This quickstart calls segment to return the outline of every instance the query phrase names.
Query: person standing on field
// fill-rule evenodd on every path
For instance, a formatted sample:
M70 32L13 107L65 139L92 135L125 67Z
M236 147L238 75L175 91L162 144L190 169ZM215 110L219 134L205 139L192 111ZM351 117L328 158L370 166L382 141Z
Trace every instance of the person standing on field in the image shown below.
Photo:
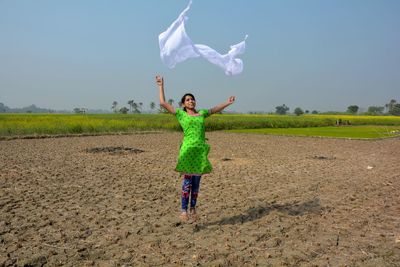
M196 101L194 96L190 93L185 94L182 98L181 103L182 109L176 109L171 105L165 101L164 86L164 80L162 76L156 75L156 82L159 88L159 93L160 105L166 109L170 113L175 115L183 130L184 135L179 154L178 161L175 170L181 173L183 177L182 186L182 201L180 219L183 221L189 221L189 215L193 221L197 219L196 207L198 194L200 185L201 175L212 172L212 166L208 159L208 154L211 147L206 143L205 134L205 118L215 113L220 112L230 105L234 103L236 97L230 96L227 101L208 110L204 109L196 110ZM190 208L188 212L189 204Z

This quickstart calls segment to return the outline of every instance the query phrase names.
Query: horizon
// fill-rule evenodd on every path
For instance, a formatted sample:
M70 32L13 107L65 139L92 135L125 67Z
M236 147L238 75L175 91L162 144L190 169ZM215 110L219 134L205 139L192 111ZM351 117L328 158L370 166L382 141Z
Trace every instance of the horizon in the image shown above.
M0 107L2 103L5 107L18 112L2 112L0 109L0 113L44 113L42 112L36 112L30 109L30 112L23 112L21 111L33 107L39 110L45 110L49 113L75 113L75 109L85 110L84 114L85 113L90 114L100 114L117 113L121 114L120 109L124 107L129 109L129 105L124 105L118 106L118 110L116 113L112 108L108 109L95 108L77 107L70 110L68 109L53 109L32 104L26 106L20 107L10 107L4 103L0 102ZM300 108L304 113L304 115L308 114L310 115L343 113L344 114L362 115L368 113L368 107L379 107L384 108L384 112L380 114L378 113L373 115L389 115L386 105L377 106L379 105L375 105L367 107L358 107L358 111L354 113L349 112L347 108L344 110L327 110L325 111L304 109L300 107L290 107L286 114L295 114L295 109ZM222 114L278 114L276 109L272 111L258 110L253 110L245 111L241 112L233 110L223 111ZM155 114L160 113L158 105L154 109L148 108L139 108L140 113L136 113L130 110L126 114ZM175 104L174 105L175 108L182 108ZM317 113L311 114L316 111ZM277 107L282 105L278 105Z

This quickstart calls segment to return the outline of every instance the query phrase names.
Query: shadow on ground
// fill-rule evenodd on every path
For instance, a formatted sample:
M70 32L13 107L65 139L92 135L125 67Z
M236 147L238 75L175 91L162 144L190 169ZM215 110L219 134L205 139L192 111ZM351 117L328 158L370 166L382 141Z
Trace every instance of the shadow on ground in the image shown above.
M265 206L261 206L249 208L245 213L229 217L226 217L219 220L203 224L195 225L195 231L199 231L213 225L228 225L241 224L259 219L267 215L272 211L277 211L288 215L295 216L300 216L311 213L316 214L320 214L323 209L318 198L305 202L301 203L296 202L284 204L269 204Z

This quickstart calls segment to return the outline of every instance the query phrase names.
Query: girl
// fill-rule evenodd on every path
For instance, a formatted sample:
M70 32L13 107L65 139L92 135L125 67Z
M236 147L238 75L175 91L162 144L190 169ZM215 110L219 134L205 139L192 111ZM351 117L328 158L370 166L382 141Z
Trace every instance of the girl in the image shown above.
M182 191L182 211L180 217L182 221L188 221L189 217L188 215L189 197L190 195L190 213L192 220L196 220L196 203L199 190L200 182L202 174L211 173L212 167L208 159L208 155L210 147L206 142L205 135L205 128L204 119L212 114L220 112L228 106L234 103L236 97L232 96L225 102L209 110L204 109L198 110L195 109L196 105L195 97L190 93L186 94L182 97L181 104L183 109L176 109L165 101L164 86L163 77L156 75L156 82L159 87L159 93L160 105L177 118L183 130L184 136L180 149L177 166L175 170L183 174Z

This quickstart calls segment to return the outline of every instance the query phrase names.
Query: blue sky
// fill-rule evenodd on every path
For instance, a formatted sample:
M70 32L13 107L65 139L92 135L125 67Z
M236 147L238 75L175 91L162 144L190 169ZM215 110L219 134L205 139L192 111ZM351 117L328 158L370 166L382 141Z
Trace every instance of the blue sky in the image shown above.
M158 34L165 30L186 6L189 0L104 1L98 0L0 0L0 101L10 107L21 107L33 104L46 108L71 110L75 107L85 107L91 109L110 109L112 102L117 101L122 108L130 99L144 103L144 109L149 109L149 102L158 102L158 93L153 78L158 72L165 77L166 97L178 101L185 92L195 93L199 108L208 108L226 100L231 95L237 95L237 102L228 110L241 112L256 111L274 111L277 105L286 104L293 111L296 106L312 111L346 110L347 106L355 104L365 108L372 105L382 106L391 99L400 100L400 1L396 0L276 0L272 1L240 0L229 1L193 0L186 28L187 33L195 43L205 44L225 54L231 45L238 43L248 34L246 53L240 57L244 60L244 70L242 74L232 77L226 76L222 70L202 59L191 59L179 64L171 70L162 65L159 57Z

